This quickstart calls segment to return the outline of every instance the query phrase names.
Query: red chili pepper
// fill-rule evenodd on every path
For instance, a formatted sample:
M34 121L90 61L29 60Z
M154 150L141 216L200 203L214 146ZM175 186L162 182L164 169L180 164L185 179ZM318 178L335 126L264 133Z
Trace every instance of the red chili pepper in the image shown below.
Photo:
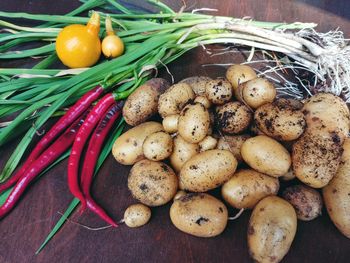
M0 193L6 190L16 183L24 174L27 169L47 147L51 144L53 140L75 121L91 104L93 102L99 98L104 90L104 86L98 85L93 89L85 94L72 106L69 109L57 122L44 136L36 145L27 159L22 166L19 171L10 178L4 184L0 185Z
M85 158L81 174L81 188L84 195L86 199L88 208L94 212L109 224L115 227L118 226L93 199L90 193L91 183L92 185L93 176L97 160L105 139L109 132L113 126L116 120L120 115L123 104L123 102L118 102L110 107L104 117L100 121L93 134L90 139Z
M68 163L68 185L70 190L73 195L81 201L82 207L82 211L84 211L86 207L86 201L84 196L80 188L79 181L79 164L82 153L85 145L91 133L101 118L101 117L114 102L115 104L115 99L113 94L109 93L104 96L94 107L87 117L84 123L80 128L74 141Z
M85 117L87 116L87 112L86 112L72 124L69 128L49 147L30 165L28 167L23 176L19 179L3 205L0 208L0 219L4 216L15 206L19 199L32 181L45 169L51 164L63 153L71 146L78 131L84 122Z

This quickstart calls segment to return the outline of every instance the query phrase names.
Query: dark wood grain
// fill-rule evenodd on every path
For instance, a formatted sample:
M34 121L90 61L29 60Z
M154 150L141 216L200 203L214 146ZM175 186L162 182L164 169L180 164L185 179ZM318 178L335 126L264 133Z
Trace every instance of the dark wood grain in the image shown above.
M238 220L229 223L224 233L218 237L209 239L202 239L190 236L180 232L171 224L169 216L169 205L152 209L152 221L140 229L130 229L124 226L118 228L99 231L90 231L68 222L39 255L35 256L35 252L60 217L58 212L64 212L72 198L66 184L66 162L63 163L48 173L28 190L25 197L9 216L0 221L0 262L10 263L15 262L250 262L246 241L246 229L250 212L245 212ZM248 16L261 20L295 22L293 21L314 22L319 24L318 31L328 31L338 27L345 32L346 36L350 36L349 0L333 1L312 0L308 1L274 0L259 1L253 0L225 0L218 1L206 0L186 1L189 8L207 7L219 9L218 14L239 17ZM283 262L350 262L350 240L341 235L333 225L325 212L322 217L308 223L298 222L298 231L290 251ZM93 194L115 219L121 219L127 206L135 202L126 187L129 168L118 165L110 155L93 186ZM177 81L194 74L208 75L214 77L224 74L224 68L217 67L209 68L200 65L213 62L241 62L243 57L239 55L230 55L210 57L199 48L190 52L168 67ZM68 0L52 1L38 0L34 1L16 0L0 0L0 11L23 11L37 13L62 14L77 6L79 2ZM82 215L75 213L71 219L95 227L105 225L95 215L88 213ZM3 166L15 144L0 149L0 166ZM26 66L21 62L0 62L0 67ZM178 11L183 1L165 1ZM141 1L129 1L128 4L136 3ZM168 77L164 71L160 75Z

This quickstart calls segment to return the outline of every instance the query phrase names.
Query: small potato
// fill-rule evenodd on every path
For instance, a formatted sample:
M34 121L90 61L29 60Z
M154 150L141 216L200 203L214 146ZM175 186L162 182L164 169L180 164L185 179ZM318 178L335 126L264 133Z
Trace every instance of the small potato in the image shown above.
M154 133L150 134L152 135L147 136L143 144L143 152L145 157L150 160L157 161L163 160L167 158L171 155L173 148L173 141L170 135L162 131Z
M245 105L240 102L236 101L237 102L229 102L223 105L218 107L216 111L216 119L217 127L223 132L231 134L237 134L241 133L248 128L252 119L252 114L250 110Z
M237 172L223 185L221 190L222 196L227 203L234 207L238 209L251 209L262 199L267 196L272 195L277 195L279 188L279 183L278 179L255 171L251 169L244 169Z
M146 224L147 224L151 217L151 212L150 208L142 204L136 204L129 206L126 210L124 214L124 221L127 226L133 228L142 226Z
M179 176L180 183L184 190L195 192L205 192L209 190L213 189L221 185L230 179L234 173L237 167L237 162L235 158L232 153L226 150L209 150L198 154L194 156L184 164L180 171Z
M185 83L179 83L173 85L169 88L159 97L158 106L158 111L162 118L164 118L170 115L179 114L185 105L192 101L195 97L195 95L190 85L189 85Z
M217 145L217 149L225 150L229 150L234 156L238 162L239 163L243 162L243 160L241 154L241 147L245 141L252 136L245 134L241 135L223 135L223 136L219 138Z
M241 148L241 154L244 161L251 167L257 171L274 177L278 177L282 176L287 173L291 165L291 158L289 152L279 143L275 140L267 136L263 135L259 135L248 139L244 142Z
M205 87L207 82L213 79L209 78L211 77L201 76L194 76L182 80L178 83L185 83L191 86L192 89L197 96L201 96L205 95Z
M201 103L205 108L209 109L211 107L211 103L209 99L207 97L203 96L198 96L194 99L194 103Z
M187 193L185 191L181 190L177 192L173 199L174 201L182 197L183 195L184 197Z
M336 174L329 184L323 188L323 194L325 205L327 209L329 215L332 221L341 233L350 239L350 173L350 139L346 138L343 145L344 151L342 155L341 164Z
M239 84L243 83L250 80L257 78L257 76L254 70L254 69L249 66L236 64L229 67L226 72L226 78L231 84L232 85L235 97L238 98L239 93L238 92L238 88Z
M284 199L288 201L295 208L298 219L304 221L310 221L316 218L321 215L322 209L322 198L320 194L314 189L304 185L295 185L289 187L285 189L282 195Z
M288 172L279 178L283 181L290 181L296 178L295 174L292 168L290 168Z
M203 193L189 193L175 200L170 209L170 218L175 227L184 232L199 237L213 237L222 233L226 227L228 218L228 212L226 207L221 201L210 195Z
M170 161L171 165L176 172L180 171L184 163L188 161L191 157L199 153L199 146L200 145L196 144L189 143L183 139L180 135L177 135L173 140L173 144L174 144L173 148L173 152L170 156Z
M164 130L161 124L156 122L145 122L129 130L124 133L119 137L117 139L113 144L112 153L115 159L120 163L124 165L131 165L144 158L142 146L144 141L147 136L155 132Z
M199 103L189 104L181 111L180 116L178 122L178 132L187 142L192 143L197 143L203 140L207 135L210 123L209 113L207 109L203 105Z
M295 107L296 104L290 99L286 99L280 98L271 103L267 103L258 108L255 112L254 117L255 122L259 130L260 130L267 135L275 139L283 141L290 141L295 140L301 136L305 129L306 125L305 119L303 114L299 107Z
M129 174L128 181L128 187L134 197L142 203L149 206L158 206L163 205L170 201L175 195L177 191L178 187L178 179L171 167L170 167L164 163L152 161L146 159L138 162L133 166Z
M211 136L207 136L198 144L199 146L200 152L206 151L209 150L215 149L215 148L217 144L217 139L216 139Z
M164 118L162 122L163 127L166 132L171 134L177 132L178 128L178 122L179 114L174 114L176 115L170 115Z
M205 89L205 93L207 98L214 104L221 105L231 100L232 94L232 88L231 83L227 81L222 79L216 79L208 82L207 83Z
M238 95L237 99L244 103L254 110L266 103L271 103L275 98L277 93L275 88L273 84L266 79L262 78L256 78L251 80L250 80L239 85L238 90Z
M158 102L160 95L164 93L166 89L170 86L168 82L164 79L159 78L155 78L148 81L142 85L129 96L124 105L123 110L123 116L127 124L134 126L144 122L157 113L158 106Z
M264 263L276 263L281 261L288 252L295 236L297 227L297 219L295 211L292 205L291 205L286 201L276 196L270 196L263 199L255 206L250 219L248 227L248 246L251 257L257 262Z

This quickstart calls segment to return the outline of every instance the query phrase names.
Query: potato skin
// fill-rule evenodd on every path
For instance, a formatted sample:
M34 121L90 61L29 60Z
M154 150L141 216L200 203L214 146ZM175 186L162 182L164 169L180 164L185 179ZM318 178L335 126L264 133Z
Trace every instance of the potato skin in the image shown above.
M239 164L243 161L241 154L241 147L245 141L249 138L251 138L251 136L247 134L242 134L244 135L224 135L219 138L217 145L217 149L224 150L229 150L235 157Z
M340 163L342 152L342 147L340 138L337 133L330 133L322 129L317 132L311 132L307 131L293 144L292 159L293 170L297 178L304 183L314 188L321 188L327 185L336 173Z
M170 135L169 134L162 131L158 132L156 132L149 135L148 135L144 141L143 146L143 152L145 157L150 160L157 161L163 160L167 158L171 155L173 148L173 141Z
M209 190L213 189L221 185L231 178L235 171L237 167L237 162L235 158L232 153L226 150L209 150L198 154L194 156L183 165L179 174L180 185L186 190L194 192L205 192Z
M229 67L226 72L226 78L231 84L232 85L235 97L238 98L238 88L239 84L243 83L250 80L257 78L257 76L254 70L249 66L236 64Z
M297 219L295 211L292 205L291 205L286 201L276 196L270 196L263 199L255 206L250 219L248 227L248 246L251 257L256 261L262 263L273 263L280 262L289 250L296 233L297 225Z
M180 81L179 83L185 83L191 86L192 89L194 93L198 96L204 96L205 94L205 87L207 82L213 79L209 78L211 77L203 76L193 76L188 78L187 78Z
M173 140L173 144L174 144L173 148L173 152L170 156L170 161L171 165L176 172L180 171L184 163L188 161L191 157L199 153L199 146L200 145L196 144L189 143L183 139L180 135L177 135Z
M290 141L295 140L301 136L305 129L306 125L303 113L300 109L295 107L295 103L290 99L278 99L271 103L267 103L258 108L255 112L254 117L255 122L259 130L260 130L265 134L277 140L286 141Z
M180 230L186 233L199 237L213 237L222 233L227 225L228 213L226 206L221 201L210 195L203 193L189 193L175 200L170 209L170 217L173 224Z
M178 187L178 181L177 177L171 167L161 162L157 162L145 159L138 162L133 166L129 174L128 181L128 187L134 197L142 203L149 206L158 206L163 205L170 201L175 195L177 191Z
M248 139L244 142L241 148L241 154L243 159L249 166L255 170L260 172L274 177L278 177L282 176L287 173L291 165L291 158L289 152L279 143L275 140L267 136L263 135L259 135Z
M143 154L142 146L144 141L147 136L155 132L164 130L161 124L156 122L145 122L127 131L117 138L113 145L112 152L115 159L120 163L124 165L131 165L145 158Z
M262 199L267 196L272 195L277 195L279 188L279 179L258 172L251 169L244 169L238 171L222 186L221 193L224 200L232 206L238 209L251 209Z
M208 82L207 83L205 87L205 93L207 98L214 104L221 105L231 100L232 94L232 88L231 83L227 81L222 79L216 79Z
M336 174L329 184L323 188L323 195L326 208L331 219L340 232L348 238L350 238L350 176L350 139L346 138L343 145L344 151L342 157L341 164Z
M201 141L205 138L208 133L208 131L210 124L209 112L202 104L198 103L193 103L195 104L190 104L184 107L180 114L178 122L178 132L187 142L192 143L197 143Z
M128 125L135 126L144 122L157 113L158 105L158 101L160 96L170 85L167 80L160 78L155 78L148 81L142 85L128 97L123 108L123 117Z
M142 226L146 224L150 220L151 216L151 212L150 208L142 204L134 204L130 206L129 206L124 213L124 221L127 226L133 228Z

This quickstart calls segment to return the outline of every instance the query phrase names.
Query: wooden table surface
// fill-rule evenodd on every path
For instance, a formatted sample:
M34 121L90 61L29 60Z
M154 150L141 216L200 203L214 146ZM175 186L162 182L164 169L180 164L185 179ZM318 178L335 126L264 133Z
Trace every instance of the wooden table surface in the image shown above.
M249 258L246 239L246 230L250 212L245 212L238 220L229 223L227 229L219 237L208 239L192 237L177 230L170 222L168 205L152 209L152 218L149 224L139 229L131 229L124 226L114 229L91 231L70 223L66 224L39 255L33 255L60 217L59 212L64 212L72 199L66 183L66 162L63 162L38 181L26 192L25 196L11 214L0 221L0 262L10 263L15 262L184 262L253 262ZM338 27L345 32L346 37L350 37L350 9L348 0L303 0L299 1L285 0L187 0L187 6L193 8L206 7L219 9L218 14L239 17L248 16L260 20L295 22L293 21L314 22L319 24L318 31L328 31ZM350 240L341 235L333 225L325 212L322 217L308 223L299 221L297 234L290 250L282 262L350 262ZM110 155L94 183L93 192L99 203L116 219L120 219L128 205L135 203L126 186L129 168L118 165ZM204 67L200 65L214 62L237 63L242 61L242 56L233 54L211 57L199 48L188 53L169 67L176 81L188 76L201 74L216 77L224 74L224 68L212 67ZM37 13L62 14L79 5L78 1L66 0L55 1L35 0L0 0L0 11L23 11ZM86 225L98 227L105 224L98 218L89 212L82 215L75 212L72 219ZM0 149L0 166L3 166L15 144ZM28 65L23 61L16 62L0 62L0 67L11 67ZM179 0L167 0L167 4L179 10L183 2ZM161 76L169 78L163 70ZM127 1L135 3L142 1Z

